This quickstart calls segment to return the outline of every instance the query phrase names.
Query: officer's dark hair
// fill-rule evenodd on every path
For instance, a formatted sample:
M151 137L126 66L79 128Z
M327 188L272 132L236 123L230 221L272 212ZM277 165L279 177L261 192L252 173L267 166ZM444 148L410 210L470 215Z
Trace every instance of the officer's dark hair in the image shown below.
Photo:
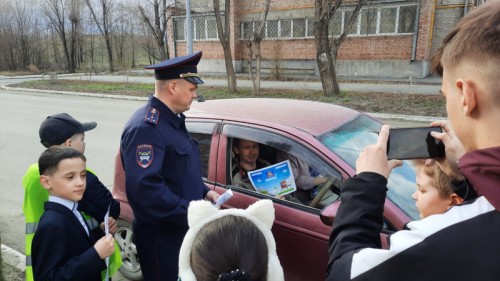
M268 267L268 248L265 237L259 228L251 221L243 217L231 215L227 215L206 224L198 233L193 242L191 256L191 267L196 277L196 281L208 281L219 280L221 275L234 273L238 269L240 277L235 279L240 280L265 281L267 277Z
M55 173L59 164L63 160L68 159L79 158L86 162L86 157L79 151L71 147L62 146L56 145L58 146L52 146L46 149L40 156L38 162L39 171L40 175L51 175Z

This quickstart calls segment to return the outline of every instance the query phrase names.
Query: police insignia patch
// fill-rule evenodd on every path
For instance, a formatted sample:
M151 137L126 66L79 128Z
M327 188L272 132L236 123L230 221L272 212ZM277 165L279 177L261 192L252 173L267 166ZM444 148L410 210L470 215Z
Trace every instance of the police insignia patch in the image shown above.
M136 158L137 162L140 167L145 168L149 167L152 163L154 154L153 153L153 149L152 145L146 144L141 144L143 145L138 145L136 149Z
M149 123L154 124L156 125L158 121L160 112L157 109L153 108L149 108L145 117L145 121Z

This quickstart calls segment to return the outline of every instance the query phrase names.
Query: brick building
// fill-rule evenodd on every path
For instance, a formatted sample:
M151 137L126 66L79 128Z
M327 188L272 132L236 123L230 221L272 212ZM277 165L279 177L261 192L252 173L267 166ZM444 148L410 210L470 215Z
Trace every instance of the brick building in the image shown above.
M351 76L396 77L410 77L419 78L429 75L429 60L432 53L446 34L464 14L480 1L464 0L409 0L403 1L388 0L384 1L370 1L362 9L355 25L339 50L336 65L338 75ZM272 0L264 31L264 39L261 44L263 64L262 72L266 72L276 76L297 75L312 75L319 76L315 59L316 55L314 36L314 0ZM205 54L199 69L204 72L225 72L223 50L218 38L215 16L213 10L213 2L209 0L191 0L191 11L193 35L193 50L202 50ZM249 61L246 47L243 41L256 26L264 8L264 0L231 0L231 11L221 11L230 18L231 47L236 73L248 72ZM185 0L176 1L176 8L171 11L173 16L169 26L169 43L170 53L176 56L186 54ZM340 35L348 18L354 7L345 3L337 12L331 22L329 31L332 36ZM222 10L225 2L220 0Z

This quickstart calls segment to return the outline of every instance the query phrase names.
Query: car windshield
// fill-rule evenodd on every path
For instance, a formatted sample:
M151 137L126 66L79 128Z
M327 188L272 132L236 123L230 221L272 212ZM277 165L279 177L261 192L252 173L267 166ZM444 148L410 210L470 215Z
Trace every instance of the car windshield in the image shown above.
M381 124L374 120L364 115L360 115L355 119L339 128L324 134L319 137L319 141L341 158L353 168L355 169L356 160L364 147L368 145L376 143ZM388 198L413 219L419 219L419 214L412 196L415 190L416 175L414 171L406 160L402 166L394 169L392 172L388 181Z

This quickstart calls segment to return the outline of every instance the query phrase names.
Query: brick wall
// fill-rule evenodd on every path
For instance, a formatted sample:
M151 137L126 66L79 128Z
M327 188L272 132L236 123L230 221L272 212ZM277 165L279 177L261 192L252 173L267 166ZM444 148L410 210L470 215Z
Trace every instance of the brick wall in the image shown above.
M411 61L413 45L415 35L388 35L386 36L351 36L346 39L341 46L338 55L338 60L375 61ZM304 39L264 39L261 44L262 58L269 60L315 60L316 52L314 38ZM228 14L231 22L231 47L234 61L246 60L248 56L246 47L240 39L240 20L253 13L254 17L263 11L264 5L264 0L231 0L231 10ZM434 0L422 0L415 3L420 3L420 13L415 57L415 61L428 61L431 55L431 43L434 6ZM279 1L271 1L270 13L280 13L289 14L292 10L295 14L303 13L309 17L314 14L314 0L281 0ZM195 41L192 46L196 50L203 50L205 59L224 59L223 52L219 41ZM185 54L186 42L176 42L177 54ZM221 8L223 8L223 0L221 0Z

